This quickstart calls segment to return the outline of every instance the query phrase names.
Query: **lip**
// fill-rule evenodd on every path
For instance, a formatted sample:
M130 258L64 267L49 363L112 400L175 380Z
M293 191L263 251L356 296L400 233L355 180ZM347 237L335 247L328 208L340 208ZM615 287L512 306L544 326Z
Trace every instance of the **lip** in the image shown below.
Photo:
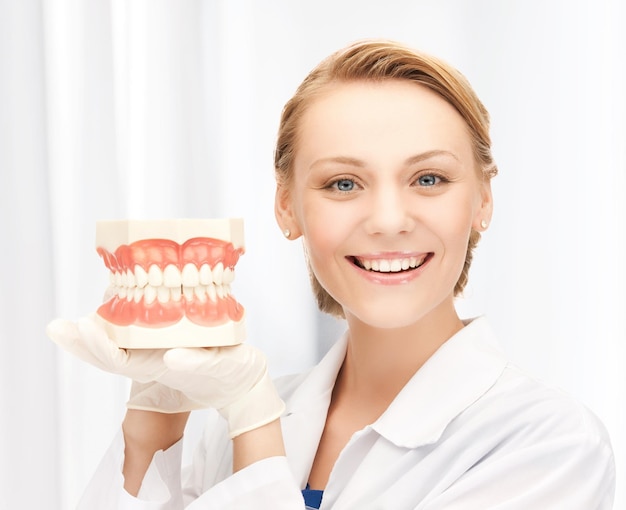
M433 252L424 253L406 252L386 252L381 253L346 257L351 266L364 278L372 283L382 285L400 285L405 284L419 277L434 256ZM423 262L416 268L397 272L384 272L372 271L359 266L355 263L355 259L366 259L370 261L376 261L397 259L414 258L420 259L424 258Z

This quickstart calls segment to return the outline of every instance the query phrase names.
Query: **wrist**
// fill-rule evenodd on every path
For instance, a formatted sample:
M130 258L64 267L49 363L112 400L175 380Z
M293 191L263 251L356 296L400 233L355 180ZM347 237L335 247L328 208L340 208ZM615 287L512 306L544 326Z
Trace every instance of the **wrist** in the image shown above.
M232 439L243 433L253 430L277 420L284 413L285 405L277 391L271 378L266 370L260 379L247 393L228 406L219 410L222 415L229 423L229 431Z
M159 450L165 450L181 439L189 416L190 412L174 413L162 413L148 410L128 409L122 424L122 429L126 446L134 449L150 451L152 454Z
M122 429L125 443L123 473L124 477L124 488L132 495L137 495L145 474L155 453L160 450L166 450L182 438L189 412L168 414L152 411L129 409L122 423Z
M285 456L285 452L280 421L277 419L267 424L236 436L233 440L233 468L234 472L238 471L258 461L268 458L278 456Z

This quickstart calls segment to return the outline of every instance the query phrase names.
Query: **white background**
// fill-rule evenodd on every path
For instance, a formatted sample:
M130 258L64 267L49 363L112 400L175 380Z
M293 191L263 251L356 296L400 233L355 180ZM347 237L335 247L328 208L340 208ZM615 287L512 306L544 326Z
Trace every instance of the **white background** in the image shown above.
M618 467L618 493L615 508L626 508L626 374L625 276L626 242L626 8L621 0L484 0L376 1L207 0L0 0L0 211L2 219L0 313L0 508L71 509L117 428L124 411L127 382L83 365L60 352L44 335L45 324L54 317L78 318L97 307L107 281L106 270L93 249L96 219L239 216L245 218L247 252L239 264L234 293L248 311L249 341L265 349L275 375L308 368L325 350L343 325L319 316L312 301L299 242L285 242L274 222L272 153L280 110L307 72L328 53L365 36L392 38L447 59L468 77L491 113L495 156L501 172L494 182L496 216L477 252L466 297L458 303L463 316L487 313L513 361L585 402L602 419L611 433ZM190 438L201 424L201 415L192 422Z

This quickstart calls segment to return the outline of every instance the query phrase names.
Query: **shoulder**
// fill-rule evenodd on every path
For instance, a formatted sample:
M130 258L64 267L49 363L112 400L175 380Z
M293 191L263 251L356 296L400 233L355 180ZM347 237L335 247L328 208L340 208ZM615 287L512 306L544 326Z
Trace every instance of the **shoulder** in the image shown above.
M472 406L463 413L462 422L477 420L492 434L492 441L498 442L498 448L521 448L542 445L559 444L565 449L588 449L590 456L594 454L611 460L613 456L609 435L602 422L587 406L564 391L529 374L518 367L509 363L492 387Z
M609 436L603 424L589 408L565 392L526 373L513 365L507 364L501 375L489 390L450 423L439 444L446 445L453 453L449 461L462 466L465 474L459 478L459 485L468 484L474 489L484 486L485 495L489 487L489 498L493 496L494 481L502 495L519 493L520 501L529 501L525 508L546 508L537 504L560 498L564 508L609 508L615 489L615 460Z
M534 439L550 435L559 436L571 436L580 435L596 439L599 443L610 444L609 438L604 426L591 410L581 402L561 389L542 380L511 362L501 350L497 339L485 317L480 317L471 321L462 333L456 336L454 343L450 342L447 363L451 357L457 359L463 354L458 371L462 372L467 384L472 385L477 378L490 367L495 367L493 374L498 374L482 387L482 391L470 406L465 409L459 417L463 422L466 417L477 415L503 432L518 438L525 432L530 436L533 430L537 431ZM491 352L491 356L484 355Z

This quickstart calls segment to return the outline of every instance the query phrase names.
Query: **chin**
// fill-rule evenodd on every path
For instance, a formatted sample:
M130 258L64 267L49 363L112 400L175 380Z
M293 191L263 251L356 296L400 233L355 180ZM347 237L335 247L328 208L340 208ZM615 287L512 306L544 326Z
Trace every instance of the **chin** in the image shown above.
M371 328L382 329L400 329L409 327L420 321L426 314L413 311L402 311L397 308L391 310L376 310L358 311L355 313L351 311L346 311L346 316L349 321L353 320L361 323Z
M422 301L414 294L411 299L405 296L402 300L384 299L374 300L361 306L343 310L349 321L356 321L368 327L380 329L400 329L414 326L425 320L433 319L439 322L444 322L451 317L456 317L456 313L452 293L448 296L430 297Z

